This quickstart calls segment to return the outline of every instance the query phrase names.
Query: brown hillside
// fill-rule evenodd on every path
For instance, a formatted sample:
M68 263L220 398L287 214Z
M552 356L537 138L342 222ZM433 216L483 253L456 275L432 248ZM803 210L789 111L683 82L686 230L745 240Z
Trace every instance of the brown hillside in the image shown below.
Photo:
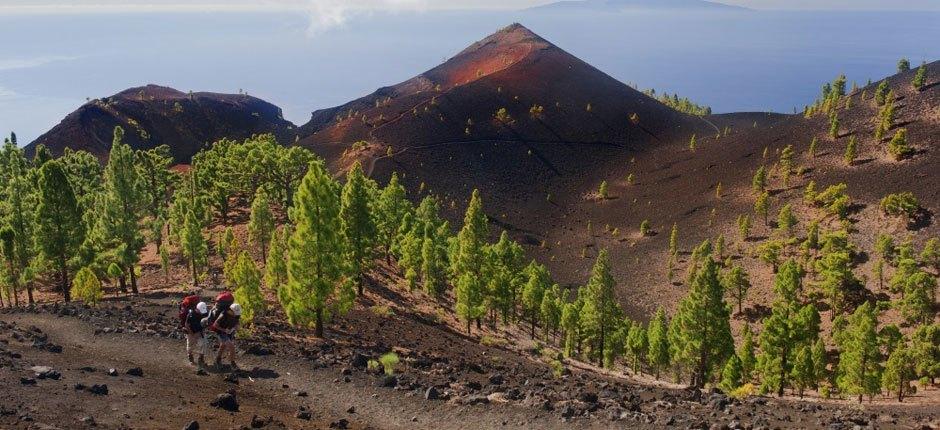
M153 85L128 89L109 97L90 101L67 116L57 125L28 145L25 150L30 155L38 144L46 145L57 156L67 147L77 150L85 150L101 158L105 158L110 150L114 127L120 125L125 129L125 142L137 149L146 149L165 144L170 146L171 152L177 161L186 162L207 143L223 138L239 139L262 133L275 133L281 140L292 141L293 124L283 119L280 108L264 101L247 95L200 92L188 94L171 88Z
M639 147L708 126L700 119L677 112L618 81L555 46L518 24L513 24L474 44L439 66L400 84L380 89L372 94L339 107L314 112L310 122L301 127L302 143L332 158L346 151L354 141L365 141L373 145L366 154L384 155L388 145L397 150L453 143L477 143L485 141L505 141L560 144L596 144L611 147ZM498 109L505 109L508 117L496 119ZM531 109L541 106L540 112Z

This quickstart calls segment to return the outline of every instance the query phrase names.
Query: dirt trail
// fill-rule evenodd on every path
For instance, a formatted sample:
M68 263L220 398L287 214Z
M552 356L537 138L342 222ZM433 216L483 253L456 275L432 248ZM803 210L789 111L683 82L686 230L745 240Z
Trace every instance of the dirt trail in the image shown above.
M205 428L228 428L251 424L252 416L276 418L272 427L303 428L324 428L345 418L350 428L419 429L466 429L470 422L476 428L522 427L539 428L561 428L565 424L555 417L500 404L457 406L375 386L373 377L353 373L348 384L336 369L317 369L305 360L286 357L240 357L239 367L250 370L249 377L238 379L237 385L226 381L222 373L199 376L185 361L183 342L139 333L97 334L92 325L74 318L43 313L2 315L3 320L24 330L33 325L48 336L49 341L62 347L62 353L52 353L11 341L9 349L23 355L20 369L0 367L3 404L15 407L16 413L0 417L0 428L35 428L50 425L71 428L91 427L83 418L92 417L98 428L181 428L195 419ZM30 366L49 366L62 373L61 380L38 380L36 386L19 385L19 378L31 376ZM236 389L240 412L231 413L209 406L214 398L232 388ZM103 397L72 389L77 384L108 384L110 393ZM302 404L312 412L312 421L302 420L294 417ZM139 378L125 375L126 368L141 367L145 375ZM107 376L110 367L118 370L119 376ZM33 421L23 421L24 413ZM587 428L603 426L587 423Z

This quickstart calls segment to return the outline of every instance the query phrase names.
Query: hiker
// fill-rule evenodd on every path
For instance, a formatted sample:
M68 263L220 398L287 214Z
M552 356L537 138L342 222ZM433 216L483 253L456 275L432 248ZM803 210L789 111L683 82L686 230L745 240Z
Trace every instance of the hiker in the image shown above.
M186 334L186 345L189 364L197 364L201 369L205 363L205 356L207 352L207 344L204 331L204 327L202 323L203 318L208 312L208 307L205 302L199 302L196 307L188 311L184 325L184 330ZM198 360L194 360L194 353L198 356Z
M224 355L228 357L230 362L230 368L234 370L238 368L235 362L235 345L234 340L236 332L239 326L239 321L241 314L241 307L238 303L233 303L223 312L219 314L217 318L212 321L209 329L217 334L219 341L219 347L214 364L216 368L220 368L222 359Z

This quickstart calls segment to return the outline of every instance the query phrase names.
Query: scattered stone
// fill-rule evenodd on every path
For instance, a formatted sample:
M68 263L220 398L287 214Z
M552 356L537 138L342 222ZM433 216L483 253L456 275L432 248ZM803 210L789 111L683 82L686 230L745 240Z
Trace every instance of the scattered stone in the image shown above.
M235 412L239 410L239 406L234 392L230 391L219 395L216 399L211 402L210 405L215 407L232 412Z
M368 364L368 360L366 356L360 353L355 353L352 357L350 363L352 367L357 368L366 368Z
M88 388L89 392L96 395L107 395L109 394L109 390L107 385L105 384L95 384Z
M198 422L199 421L193 421L189 422L186 426L183 427L183 430L199 430L200 426Z
M489 377L489 380L490 384L495 385L502 385L504 381L504 377L500 374L494 374Z
M293 394L298 397L307 397L308 395L309 394L305 391L297 391L293 393Z
M347 429L348 427L348 420L344 419L340 419L337 421L331 422L329 426L329 428L334 429Z
M309 420L313 417L309 411L298 411L295 416L297 418L303 420Z
M21 377L19 382L23 385L27 385L29 386L36 385L36 380L32 378L25 377Z
M253 415L251 421L251 428L255 428L255 429L264 427L272 420L268 419L267 421L263 419L262 419L256 415Z
M110 376L118 376L118 373L116 369L112 368L110 368L107 373Z
M128 369L126 372L127 375L138 377L143 377L143 370L139 367L133 367L135 368Z
M425 392L424 397L427 400L436 400L440 398L440 394L437 388L432 386L428 388Z
M393 375L386 375L377 381L376 380L376 384L381 387L390 388L395 388L398 384L398 378Z
M470 395L465 398L463 403L469 405L486 404L490 403L490 399L486 396L482 395Z
M57 371L48 366L34 366L30 369L35 373L35 376L39 379L50 379L57 380L61 378L61 374Z
M207 376L208 374L205 369L201 368L200 368L194 373L199 376Z
M356 410L355 406L351 406L345 411L349 414L353 414L357 411Z
M258 356L266 356L274 354L271 349L264 347L254 344L256 345L251 345L245 349L245 353L248 354Z
M596 393L584 391L579 394L578 398L581 402L592 404L597 403L598 399L598 395Z
M96 422L92 416L84 416L86 417L82 417L79 421L87 425L92 426L96 426Z
M351 369L347 368L343 368L341 371L341 374L344 375L351 375Z

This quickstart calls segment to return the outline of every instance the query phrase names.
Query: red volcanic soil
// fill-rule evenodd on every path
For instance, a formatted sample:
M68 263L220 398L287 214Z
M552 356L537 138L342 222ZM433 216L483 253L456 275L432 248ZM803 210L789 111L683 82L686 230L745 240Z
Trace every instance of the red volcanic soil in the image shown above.
M43 144L58 156L67 147L76 150L85 150L101 158L106 158L111 146L114 127L119 125L125 129L124 141L136 149L147 149L166 144L170 146L172 155L178 162L186 162L207 144L222 138L243 139L255 134L273 133L285 141L292 141L294 125L283 119L280 108L257 98L240 94L225 94L202 92L188 94L171 88L153 85L128 89L109 97L90 101L67 116L57 125L28 145L25 150L30 155L38 144Z
M454 142L474 142L498 140L532 143L584 143L636 147L666 140L671 136L708 128L707 124L698 118L677 112L609 76L548 42L519 24L513 24L474 44L441 65L403 83L381 89L370 95L338 107L315 112L309 122L301 127L302 143L332 159L348 150L354 141L367 141L372 153L383 154L390 145L393 150ZM504 108L509 117L496 119L496 111Z

